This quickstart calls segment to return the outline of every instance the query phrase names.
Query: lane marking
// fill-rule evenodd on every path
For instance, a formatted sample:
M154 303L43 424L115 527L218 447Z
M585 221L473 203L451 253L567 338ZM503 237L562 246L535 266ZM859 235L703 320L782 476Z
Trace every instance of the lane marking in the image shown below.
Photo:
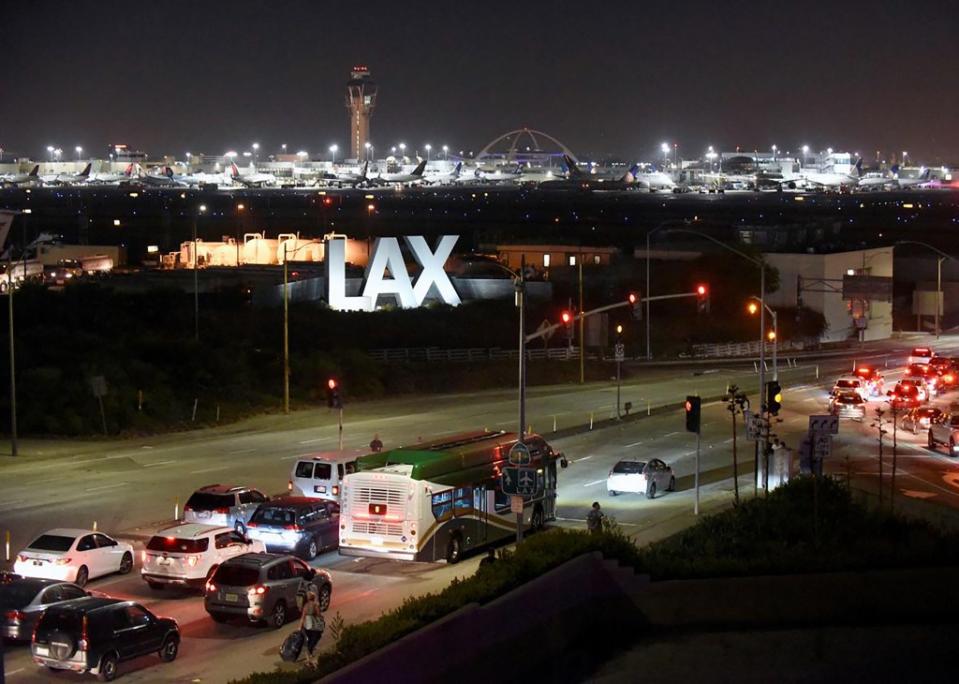
M98 491L120 487L121 487L127 484L127 482L122 482L105 485L90 488L86 488L85 491L90 492Z
M176 463L176 460L167 460L145 464L141 467L148 468L154 467Z
M629 448L637 446L643 444L643 440L641 440L636 442L625 445L623 448Z
M664 438L674 436L680 434L680 432L678 431L673 431L663 435Z
M236 454L251 453L257 450L253 448L248 448L250 449L245 449L235 450L227 452L229 454Z
M577 459L576 459L572 462L578 462L588 460L592 458L592 455L584 457Z
M585 487L596 486L594 485L605 483L607 479L601 479L603 480L598 480L591 482L583 484L582 486Z
M190 471L192 474L196 474L217 471L226 469L230 467L229 465L220 466Z

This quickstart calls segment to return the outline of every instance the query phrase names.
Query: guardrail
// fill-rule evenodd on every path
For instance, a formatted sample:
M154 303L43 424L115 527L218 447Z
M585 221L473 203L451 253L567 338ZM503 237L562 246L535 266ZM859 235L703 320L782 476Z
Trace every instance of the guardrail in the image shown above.
M694 358L713 357L720 357L725 358L743 356L753 356L758 354L760 350L760 343L757 339L749 342L693 345L692 350ZM802 351L816 346L815 340L789 340L780 342L777 351L781 353L791 351ZM773 346L767 343L766 350L767 355L771 354Z
M395 348L393 349L374 349L367 352L373 360L381 363L396 362L428 362L441 361L459 363L493 360L518 360L518 349L488 348L445 349L437 348ZM566 361L579 359L579 347L562 347L549 349L527 349L527 360L544 359ZM596 358L595 354L587 354L587 358Z

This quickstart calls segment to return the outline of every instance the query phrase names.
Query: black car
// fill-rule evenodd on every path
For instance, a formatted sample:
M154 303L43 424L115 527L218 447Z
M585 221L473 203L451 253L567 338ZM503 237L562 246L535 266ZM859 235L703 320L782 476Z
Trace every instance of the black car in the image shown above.
M303 497L284 497L260 505L247 524L247 535L263 542L268 552L292 553L307 560L313 560L322 549L337 547L339 532L339 506L334 502Z
M61 603L48 608L40 618L33 636L32 653L34 661L38 664L54 670L66 669L82 673L96 674L101 681L111 681L118 675L118 663L150 653L157 653L162 661L171 662L177 657L181 634L175 620L156 616L144 607L134 602L116 599L87 597Z
M84 597L88 594L81 588L73 583L56 580L36 578L28 578L10 574L5 574L0 577L0 636L17 641L29 641L39 617L50 606L60 602Z

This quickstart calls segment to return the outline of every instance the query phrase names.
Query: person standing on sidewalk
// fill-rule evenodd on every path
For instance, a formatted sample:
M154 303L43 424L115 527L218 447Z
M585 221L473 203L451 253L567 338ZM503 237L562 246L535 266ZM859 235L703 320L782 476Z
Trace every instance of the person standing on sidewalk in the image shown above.
M373 439L369 445L370 450L374 453L379 453L383 448L383 444L379 437L378 433L375 433Z

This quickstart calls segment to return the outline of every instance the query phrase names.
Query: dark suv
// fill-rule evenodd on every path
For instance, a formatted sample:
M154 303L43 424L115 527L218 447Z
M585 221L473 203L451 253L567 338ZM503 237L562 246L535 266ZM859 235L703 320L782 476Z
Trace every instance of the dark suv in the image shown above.
M248 535L253 539L262 541L268 552L291 553L312 561L322 549L337 547L339 534L339 505L333 502L303 497L283 497L260 505L247 524Z
M136 602L108 598L88 597L64 602L48 608L41 617L33 636L32 655L37 664L53 669L65 669L96 674L101 681L112 681L117 675L119 662L156 652L163 661L170 662L176 658L180 641L180 634L176 620L156 616Z
M204 605L206 610L215 621L224 622L233 617L243 617L254 623L263 621L272 628L278 628L284 625L289 617L300 610L309 584L315 586L322 611L330 605L332 590L331 576L326 571L313 569L300 559L287 555L264 553L247 553L221 564L206 586Z

